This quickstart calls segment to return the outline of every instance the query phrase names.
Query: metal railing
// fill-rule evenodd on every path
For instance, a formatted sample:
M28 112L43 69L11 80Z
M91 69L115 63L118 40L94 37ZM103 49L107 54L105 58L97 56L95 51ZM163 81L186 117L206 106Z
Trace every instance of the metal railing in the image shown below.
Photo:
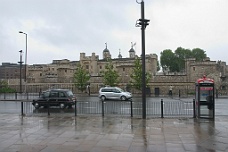
M7 112L7 108L10 108L10 105L7 106L7 104L11 104L11 107L14 106L15 112L18 113L20 112L22 116L35 115L42 115L63 114L73 116L81 115L102 116L120 116L135 117L142 118L142 102L136 101L102 101L98 100L94 101L76 101L74 106L71 108L61 109L60 107L48 108L50 107L35 109L33 106L31 100L18 100L16 101L0 101L0 113ZM173 101L165 100L161 99L161 101L147 101L146 106L147 104L146 110L147 118L152 118L157 117L164 118L175 117L190 118L195 117L194 111L194 101L183 101L179 100ZM24 99L28 96L24 96L26 97L22 99Z
M15 92L17 93L0 93L0 99L5 100L27 100L31 99L31 100L36 98L39 97L39 93L21 93Z

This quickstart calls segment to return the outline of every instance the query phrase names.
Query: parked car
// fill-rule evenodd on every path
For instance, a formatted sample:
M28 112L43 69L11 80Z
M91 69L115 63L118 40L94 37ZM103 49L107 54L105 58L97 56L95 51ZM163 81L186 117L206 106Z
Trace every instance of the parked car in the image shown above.
M49 104L50 108L52 106L59 106L61 108L71 107L75 104L76 98L72 92L71 90L65 89L50 89L52 90L47 90L42 92L39 98L34 100L33 101L32 103L35 108L40 108L41 106L48 107Z
M104 101L104 100L109 99L118 100L122 100L122 101L131 99L132 98L132 94L130 92L126 92L121 89L122 88L116 87L102 87L101 89L100 87L99 94L99 98Z

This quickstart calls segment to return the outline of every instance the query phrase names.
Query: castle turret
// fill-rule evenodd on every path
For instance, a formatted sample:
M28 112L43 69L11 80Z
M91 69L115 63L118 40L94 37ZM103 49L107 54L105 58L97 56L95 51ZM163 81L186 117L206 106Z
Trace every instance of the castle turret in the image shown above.
M108 49L107 48L107 43L105 43L106 47L103 51L103 59L106 59L111 58L111 55Z
M122 58L122 56L119 48L119 53L118 58Z
M133 46L136 44L133 45L132 41L131 43L131 49L129 51L129 57L131 58L135 58L135 49L134 51Z

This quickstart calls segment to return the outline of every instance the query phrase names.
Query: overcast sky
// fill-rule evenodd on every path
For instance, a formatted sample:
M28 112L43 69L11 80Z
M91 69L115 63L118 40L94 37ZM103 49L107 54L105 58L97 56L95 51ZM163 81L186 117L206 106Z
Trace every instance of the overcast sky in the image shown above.
M68 59L71 61L79 60L80 53L85 52L88 57L94 52L102 59L102 53L105 48L105 43L107 43L108 48L113 58L117 58L120 50L123 57L128 57L131 46L131 42L136 43L135 48L137 56L141 54L141 29L135 26L136 20L141 18L141 6L134 0L0 0L0 64L3 62L17 63L19 60L19 49L25 52L26 44L25 35L18 32L22 31L28 34L28 64L45 64L50 63L54 60ZM174 52L178 46L188 49L199 48L203 49L212 61L222 60L228 63L228 58L227 54L228 48L228 0L144 0L145 6L145 18L150 20L150 24L146 29L146 54L156 53L160 58L160 52L166 49L170 49ZM23 61L25 55L23 53Z

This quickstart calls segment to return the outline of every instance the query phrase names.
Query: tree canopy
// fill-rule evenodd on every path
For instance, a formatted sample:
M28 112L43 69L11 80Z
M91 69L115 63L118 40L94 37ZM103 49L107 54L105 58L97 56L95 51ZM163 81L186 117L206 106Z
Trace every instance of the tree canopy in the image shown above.
M104 85L113 86L117 86L119 82L119 77L118 73L114 68L111 60L108 60L108 62L105 66L105 70L101 72L101 74L103 77L103 81Z
M141 63L139 58L136 58L135 62L134 63L134 67L132 72L130 76L131 78L130 82L133 87L139 90L142 90L142 63ZM146 86L148 86L148 84L151 78L151 74L147 72L145 73L146 79Z
M90 78L90 76L89 72L85 70L81 64L78 64L76 72L74 74L74 83L77 88L82 92L85 90L86 90L86 86L88 85L88 82Z
M203 61L206 57L205 51L199 48L195 48L191 50L189 49L185 49L181 47L178 47L175 51L176 52L171 51L173 50L167 49L161 52L160 56L160 60L161 66L163 70L163 71L168 70L171 72L180 72L184 70L185 68L185 59L191 58L195 58L197 62L198 61Z
M16 90L9 87L7 82L4 80L0 80L0 93L7 93L16 92Z

